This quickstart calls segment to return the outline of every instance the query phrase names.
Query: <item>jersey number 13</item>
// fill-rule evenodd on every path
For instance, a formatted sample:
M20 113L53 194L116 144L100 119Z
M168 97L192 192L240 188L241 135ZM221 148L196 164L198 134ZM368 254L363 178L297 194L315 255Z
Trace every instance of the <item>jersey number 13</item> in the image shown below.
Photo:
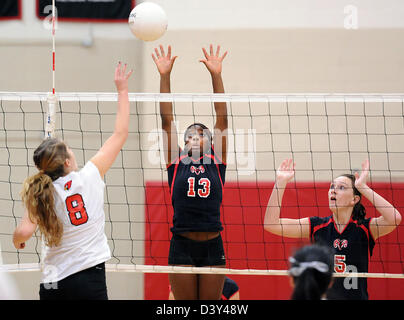
M199 197L206 198L210 195L210 180L207 178L203 178L199 179L198 184L203 188L199 188L196 193L195 186L195 177L192 177L188 178L188 187L187 196L190 197L195 197L197 192Z

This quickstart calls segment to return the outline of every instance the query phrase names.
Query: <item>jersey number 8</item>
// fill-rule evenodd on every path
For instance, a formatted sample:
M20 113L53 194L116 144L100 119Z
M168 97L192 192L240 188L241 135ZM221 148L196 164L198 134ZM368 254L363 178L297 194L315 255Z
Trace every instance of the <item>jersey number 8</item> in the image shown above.
M65 201L71 223L76 226L86 223L88 221L88 217L87 213L82 196L79 194L75 194L68 197L67 197Z

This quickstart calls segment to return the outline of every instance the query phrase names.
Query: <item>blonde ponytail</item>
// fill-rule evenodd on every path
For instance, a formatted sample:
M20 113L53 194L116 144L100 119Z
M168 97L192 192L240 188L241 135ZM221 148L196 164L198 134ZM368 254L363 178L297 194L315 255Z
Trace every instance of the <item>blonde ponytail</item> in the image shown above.
M56 139L47 139L34 151L34 160L35 164L40 171L36 174L25 179L21 193L22 200L29 213L29 216L32 221L38 224L40 231L44 237L46 245L51 247L60 245L63 233L63 226L56 214L54 196L55 190L52 182L64 174L64 162L68 157L66 145L62 142Z

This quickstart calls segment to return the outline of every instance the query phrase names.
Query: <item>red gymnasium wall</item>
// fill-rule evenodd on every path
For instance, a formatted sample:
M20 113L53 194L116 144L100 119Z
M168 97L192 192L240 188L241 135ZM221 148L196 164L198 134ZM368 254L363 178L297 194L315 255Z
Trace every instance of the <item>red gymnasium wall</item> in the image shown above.
M238 183L230 182L225 184L222 212L222 220L224 227L222 235L225 248L228 268L243 269L288 269L287 260L294 250L309 242L276 236L264 231L263 222L266 205L272 190L273 183ZM173 212L167 183L155 182L147 182L145 192L145 265L167 265L171 224ZM328 208L328 193L329 183L290 183L284 195L282 217L296 218L316 215L323 217L331 214ZM392 233L377 240L368 272L404 273L404 229L402 224ZM241 299L259 300L264 299L290 299L291 289L288 277L282 276L264 276L230 275L239 285ZM370 299L404 299L404 291L400 288L404 285L404 280L368 279ZM168 274L145 274L144 299L168 299ZM371 186L377 192L394 204L399 211L404 215L404 183L375 183ZM367 200L363 200L368 217L378 216L375 209Z

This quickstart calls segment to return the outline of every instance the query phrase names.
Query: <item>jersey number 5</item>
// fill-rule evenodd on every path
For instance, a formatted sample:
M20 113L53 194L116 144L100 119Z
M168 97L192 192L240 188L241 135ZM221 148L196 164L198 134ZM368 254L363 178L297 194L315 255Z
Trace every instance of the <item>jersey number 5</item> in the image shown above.
M88 221L88 217L87 213L82 196L79 194L75 194L68 197L67 197L65 201L71 223L76 226L86 223Z
M335 255L334 258L334 271L337 273L344 273L346 270L346 262L345 264L346 256L344 255Z
M203 178L199 179L198 184L203 186L203 188L197 190L198 196L203 198L207 198L209 196L210 192L210 180L207 178ZM189 178L188 179L188 187L187 196L190 197L194 197L196 196L195 189L195 177L191 177Z

